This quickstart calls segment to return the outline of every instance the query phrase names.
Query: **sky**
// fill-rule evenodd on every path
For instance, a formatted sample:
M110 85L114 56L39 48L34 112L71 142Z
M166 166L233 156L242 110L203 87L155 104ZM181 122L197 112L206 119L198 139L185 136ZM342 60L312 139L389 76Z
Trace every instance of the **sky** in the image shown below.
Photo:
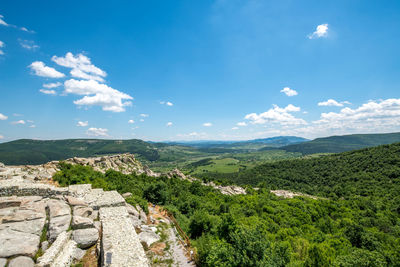
M242 140L283 135L292 135L310 138L357 133L400 132L400 1L341 0L327 1L273 0L131 1L27 1L2 0L0 6L0 143L22 138L43 139L88 138L139 139L156 141L187 140Z

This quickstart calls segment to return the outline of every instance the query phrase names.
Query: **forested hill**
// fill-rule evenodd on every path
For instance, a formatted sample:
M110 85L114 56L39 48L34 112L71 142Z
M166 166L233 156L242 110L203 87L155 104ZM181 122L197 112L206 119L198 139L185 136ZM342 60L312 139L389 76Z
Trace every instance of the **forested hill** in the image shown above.
M337 153L369 147L400 142L400 133L390 133L386 134L359 134L339 136L332 136L324 138L318 138L308 142L304 142L299 144L292 144L280 148L289 152L299 152L305 154L303 155L318 153Z
M14 141L0 144L0 161L8 165L33 164L40 164L55 160L61 160L73 157L85 157L108 154L123 153L133 153L147 160L153 161L159 158L157 147L166 146L165 144L152 144L138 139L126 140L112 140L90 139L76 139L54 140L48 140L44 141L40 140L22 139Z
M397 197L400 205L400 143L397 143L389 145L385 145L332 155L328 155L314 158L285 160L276 162L263 164L229 177L238 184L245 184L256 185L262 182L265 186L275 189L285 189L296 190L305 193L333 198L342 197L347 198L353 196L373 196L391 199Z

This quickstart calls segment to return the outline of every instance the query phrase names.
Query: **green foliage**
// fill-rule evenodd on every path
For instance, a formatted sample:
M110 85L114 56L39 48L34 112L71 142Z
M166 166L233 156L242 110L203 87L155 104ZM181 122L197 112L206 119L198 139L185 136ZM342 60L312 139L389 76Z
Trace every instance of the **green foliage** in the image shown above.
M90 168L74 165L61 164L61 171L53 177L62 185L92 182L105 189L117 190L121 193L132 192L134 197L127 199L129 203L143 205L148 201L161 204L173 214L181 227L190 237L197 251L199 266L399 266L400 260L400 201L399 175L400 161L400 144L391 145L311 159L291 160L265 164L254 169L245 176L237 176L232 179L247 178L242 180L253 184L265 182L259 190L249 190L247 195L226 196L213 188L175 178L169 179L165 177L156 178L133 174L127 175L113 171L108 171L104 174L97 172ZM269 193L269 187L296 190L327 197L318 199L303 197L291 199L283 199Z

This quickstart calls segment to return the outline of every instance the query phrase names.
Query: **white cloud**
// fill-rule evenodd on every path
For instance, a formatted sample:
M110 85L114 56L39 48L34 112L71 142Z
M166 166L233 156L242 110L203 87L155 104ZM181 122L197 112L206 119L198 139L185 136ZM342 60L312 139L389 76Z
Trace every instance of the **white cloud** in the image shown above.
M52 95L56 95L56 91L55 90L51 90L41 89L39 91L44 94Z
M132 119L128 121L129 124L133 124L134 122L134 120Z
M78 121L77 125L75 126L82 127L87 127L88 125L88 121L83 121L85 122L81 121Z
M109 136L107 132L108 132L108 129L102 128L89 128L86 132L87 135L90 136L97 136L95 137L101 136L105 137Z
M34 51L38 49L40 47L33 42L35 41L29 40L25 40L19 39L19 42L22 47L28 50L30 50Z
M29 128L36 128L36 125L30 125Z
M238 130L240 128L238 127L232 127L232 130Z
M64 82L65 91L63 91L67 94L85 95L84 97L73 102L77 105L92 106L101 106L104 111L121 112L125 111L125 107L131 105L130 101L123 102L123 100L130 100L134 98L124 93L110 87L104 84L101 84L94 80L79 80L71 79Z
M168 127L172 126L174 124L171 122L169 122L165 125Z
M10 25L3 20L4 16L2 15L0 15L0 25L7 26L8 26Z
M298 95L297 91L294 90L288 87L283 88L280 92L283 92L284 93L288 96L294 96Z
M9 117L1 113L0 114L0 120L7 120L8 118Z
M35 75L43 77L56 78L61 78L65 76L63 73L59 72L53 68L51 67L46 66L43 62L39 61L36 61L31 64L32 65L27 66L33 70Z
M204 125L202 126L207 127L211 127L212 125L212 123L208 122L202 124Z
M5 45L3 41L0 41L0 48L6 47L5 46ZM1 48L0 51L0 55L4 55L4 52Z
M237 126L241 126L242 127L247 126L246 122L239 122L238 121Z
M27 29L26 27L20 27L20 30L30 33L35 33L35 31Z
M248 114L244 118L248 120L253 124L257 124L276 123L283 125L302 125L307 124L303 119L294 117L290 112L296 112L300 111L300 107L297 107L291 104L290 104L284 108L280 108L279 106L275 105L267 111L263 113L258 114L254 113Z
M140 114L140 116L146 118L144 117L149 117L149 114L145 114L144 113Z
M328 36L328 24L320 24L322 25L318 25L316 29L313 33L308 35L308 38L311 39L326 37Z
M51 83L43 84L43 88L44 87L49 89L58 87L62 85L62 84L61 82L57 82L55 83Z
M172 103L168 101L160 101L160 104L169 106L173 106L173 103Z
M10 123L15 125L19 124L23 124L27 123L23 120L17 120L19 121L14 121Z
M347 101L339 102L335 101L337 100L331 99L326 100L328 101L320 102L319 101L318 106L332 106L341 107L345 104L349 104L351 103Z
M52 59L56 64L72 69L70 72L71 76L78 78L84 79L93 80L104 82L103 77L106 77L106 72L92 64L90 58L82 54L77 54L75 57L71 52L67 52L65 57L61 57L53 56Z

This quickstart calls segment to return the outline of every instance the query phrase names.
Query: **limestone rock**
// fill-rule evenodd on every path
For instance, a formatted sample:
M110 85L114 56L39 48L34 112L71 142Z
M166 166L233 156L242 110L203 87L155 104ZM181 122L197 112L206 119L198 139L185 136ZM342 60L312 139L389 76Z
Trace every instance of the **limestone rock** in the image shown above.
M126 208L129 214L130 214L134 216L139 218L140 214L139 213L132 205L128 204L126 204Z
M80 248L88 248L93 245L95 244L99 237L99 233L97 229L95 228L89 228L87 229L82 229L74 230L72 234L73 238L73 240L77 243Z
M5 229L0 231L0 257L9 257L17 255L24 255L32 257L34 256L39 248L40 239L38 235L16 231L9 229Z
M152 231L153 230L148 230L150 231L144 231L140 233L139 233L138 237L139 236L140 241L146 243L147 246L149 247L154 243L160 240L160 236Z
M0 267L5 267L7 262L7 259L3 258L0 258Z
M61 251L65 245L67 243L70 236L70 232L68 232L64 231L58 235L57 239L55 240L50 248L48 248L42 256L38 258L37 262L37 266L39 267L50 266L50 265Z
M71 219L71 215L66 215L62 216L50 218L49 226L48 235L49 240L52 241L56 239L58 235L64 231L67 231L69 227Z
M72 223L72 228L75 229L79 229L92 228L94 227L92 219L79 216L73 216Z
M73 215L75 216L88 217L93 214L93 209L90 207L77 206L73 207Z
M68 202L70 206L87 206L87 204L84 200L76 198L76 197L71 196L67 196L65 197Z
M33 267L34 265L34 260L33 262L32 258L24 256L19 256L9 261L8 267Z
M50 199L47 203L49 210L50 219L60 216L69 215L71 212L71 210L68 204L61 200Z
M127 192L123 194L122 195L123 198L128 198L132 196L132 193L128 192Z
M40 246L43 252L45 252L47 249L49 245L48 241L43 241Z

